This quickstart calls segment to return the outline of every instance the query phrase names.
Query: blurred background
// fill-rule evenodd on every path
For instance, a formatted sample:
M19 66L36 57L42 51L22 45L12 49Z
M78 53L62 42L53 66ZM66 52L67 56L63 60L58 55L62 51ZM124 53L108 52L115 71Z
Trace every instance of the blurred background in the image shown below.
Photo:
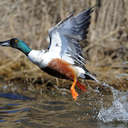
M127 63L128 57L128 0L66 0L0 0L0 39L1 41L16 37L20 39L25 41L31 48L36 49L40 49L47 48L48 44L47 39L49 29L60 21L67 17L73 10L76 14L83 10L93 6L97 4L97 8L92 14L91 23L89 28L88 39L80 43L83 49L83 54L87 59L87 69L99 79L108 83L118 88L127 88L128 78L128 61ZM26 56L19 51L15 49L10 48L0 47L0 81L12 82L19 81L23 83L42 84L44 83L49 84L49 80L56 83L55 79L42 72L39 68L30 62L26 57ZM63 80L59 80L60 84ZM67 84L64 80L63 83Z

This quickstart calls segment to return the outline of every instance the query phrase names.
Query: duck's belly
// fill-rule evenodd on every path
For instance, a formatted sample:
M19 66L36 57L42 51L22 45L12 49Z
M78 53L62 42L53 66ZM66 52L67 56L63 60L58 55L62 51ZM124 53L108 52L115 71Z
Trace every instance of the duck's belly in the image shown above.
M54 76L58 78L65 79L70 79L65 76L67 75L62 74L59 72L55 70L48 67L47 67L43 69L42 70L50 75Z
M54 59L48 63L48 66L42 69L45 73L46 72L51 75L56 77L65 79L69 79L73 80L76 73L72 66L72 65L61 59Z

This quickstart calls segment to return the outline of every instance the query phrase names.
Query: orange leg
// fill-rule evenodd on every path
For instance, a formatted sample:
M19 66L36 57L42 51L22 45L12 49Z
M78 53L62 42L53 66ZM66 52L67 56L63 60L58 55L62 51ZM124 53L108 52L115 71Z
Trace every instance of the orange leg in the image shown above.
M84 93L86 90L85 86L80 83L77 81L76 85L77 83L77 87L79 87Z
M76 100L78 95L78 94L75 90L75 86L77 82L77 78L75 77L74 76L74 80L72 85L70 89L72 94L73 99Z
M78 94L75 90L75 86L77 82L76 72L75 71L71 64L67 63L67 62L57 58L55 59L54 59L48 63L48 67L53 70L60 73L61 74L65 75L66 77L71 79L72 80L73 78L73 83L70 89L72 94L73 99L76 100L78 95Z

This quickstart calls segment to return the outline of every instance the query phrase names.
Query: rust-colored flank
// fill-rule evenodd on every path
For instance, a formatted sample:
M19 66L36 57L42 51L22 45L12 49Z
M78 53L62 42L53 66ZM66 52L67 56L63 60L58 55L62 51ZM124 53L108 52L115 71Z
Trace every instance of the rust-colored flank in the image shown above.
M80 84L77 80L77 73L75 69L74 69L72 65L61 59L53 59L53 60L49 62L48 67L63 75L72 80L73 80L73 83L70 89L72 94L73 99L76 100L78 95L79 94L75 91L75 87L76 83L77 85L81 90L85 91L86 90L84 85Z

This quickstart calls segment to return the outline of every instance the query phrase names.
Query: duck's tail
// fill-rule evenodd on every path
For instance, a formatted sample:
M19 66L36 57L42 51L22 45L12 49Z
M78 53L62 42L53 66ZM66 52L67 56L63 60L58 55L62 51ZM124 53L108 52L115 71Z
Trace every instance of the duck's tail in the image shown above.
M89 74L84 74L85 78L84 79L88 80L86 79L90 80L93 80L97 82L99 85L100 83L100 81L96 79L96 77L88 73ZM85 85L80 83L77 81L76 85L78 85L76 86L84 92L86 91L86 86Z
M100 83L99 79L98 81L96 77L89 73L87 74L85 74L85 79L89 80L93 80L97 82L98 83Z
M84 72L80 74L80 78L87 80L93 80L97 82L98 84L102 83L93 75L85 68L84 67ZM86 90L86 89L85 85L80 83L77 81L76 86L77 84L77 87L81 89L81 90L85 92Z
M85 67L84 72L85 70L84 79L91 80L93 80L97 82L97 83L101 83L100 82L94 75L92 75Z

